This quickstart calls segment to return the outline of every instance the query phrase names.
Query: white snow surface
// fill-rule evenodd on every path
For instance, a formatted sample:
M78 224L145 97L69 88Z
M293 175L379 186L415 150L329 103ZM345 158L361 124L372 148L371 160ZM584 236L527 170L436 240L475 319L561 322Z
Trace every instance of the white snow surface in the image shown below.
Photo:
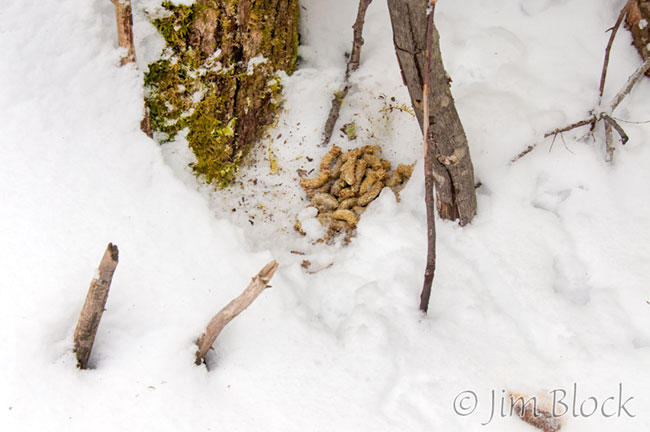
M562 416L565 431L650 430L650 199L650 123L621 123L631 138L627 146L617 146L614 166L604 163L602 129L597 129L594 140L581 140L585 128L544 140L545 131L582 119L596 103L604 47L623 0L439 0L435 14L446 68L453 79L452 90L467 133L478 181L478 214L469 226L437 220L437 267L429 315L418 314L426 248L421 133L412 115L389 106L410 105L393 50L386 2L374 1L368 10L361 61L338 125L355 120L360 137L351 142L335 133L334 142L346 148L379 143L393 164L417 162L415 173L398 202L386 190L364 215L350 246L317 244L291 230L296 217L313 222L297 182L296 168L313 169L327 149L318 146L332 94L341 84L357 3L349 0L302 0L300 67L291 77L283 77L285 109L235 185L222 191L201 184L187 167L192 157L183 138L161 147L138 130L143 110L142 70L161 53L162 41L144 14L159 6L160 0L134 1L137 66L119 67L113 7L109 1L63 0L57 2L5 1L0 9L0 119L0 428L5 431L257 431L535 431L517 418L497 416L488 425L491 391L536 394L578 386L578 399L618 397L620 383L633 416ZM108 242L119 245L120 258L91 358L91 370L76 370L71 337L90 281ZM194 365L195 341L213 314L242 291L252 276L273 257L281 264L268 289L220 334L207 367ZM614 44L605 99L613 96L640 62L627 31L621 30ZM615 113L617 118L639 122L650 119L650 80L643 79ZM476 392L479 404L473 415L461 416L454 412L454 398L466 389ZM512 166L509 160L534 142L538 148ZM270 171L269 150L278 161L280 173ZM300 267L304 259L312 262L313 275Z

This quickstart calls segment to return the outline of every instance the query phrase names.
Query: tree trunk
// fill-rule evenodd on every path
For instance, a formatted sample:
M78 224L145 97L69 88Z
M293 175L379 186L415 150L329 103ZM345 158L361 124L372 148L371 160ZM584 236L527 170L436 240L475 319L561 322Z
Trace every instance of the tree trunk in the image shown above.
M650 55L650 0L631 0L630 9L627 14L626 19L626 25L632 35L633 43L643 60L646 60ZM650 71L647 71L645 75L650 76Z
M476 199L473 166L471 161L467 139L450 90L450 80L445 71L442 61L439 44L439 35L434 25L431 55L431 70L429 76L430 93L428 98L429 108L429 130L427 140L432 155L438 211L441 218L451 220L459 219L461 226L470 223L476 212ZM388 4L394 36L394 43L404 82L407 86L419 124L423 128L423 86L425 63L427 16L427 0L388 0Z
M182 128L189 128L187 139L197 159L193 167L197 175L204 175L207 181L225 186L231 181L242 159L267 126L275 119L281 99L280 69L290 74L294 69L297 59L299 6L297 0L199 0L190 6L176 6L166 3L167 14L153 21L167 43L169 54L150 66L145 80L148 92L147 102L151 112L152 127L161 141L171 140Z

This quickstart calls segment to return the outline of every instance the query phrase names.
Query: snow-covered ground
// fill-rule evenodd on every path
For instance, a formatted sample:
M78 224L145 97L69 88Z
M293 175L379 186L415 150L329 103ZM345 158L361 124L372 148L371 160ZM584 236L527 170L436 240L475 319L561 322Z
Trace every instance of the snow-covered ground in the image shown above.
M650 430L650 201L650 123L623 123L631 142L617 150L614 167L603 162L602 130L596 132L596 142L579 140L584 130L567 133L551 147L543 132L583 118L595 103L604 47L623 0L439 0L436 14L443 54L480 182L478 215L468 227L438 220L438 264L429 316L417 313L426 249L420 130L410 114L389 107L410 103L395 59L386 2L374 1L368 11L361 65L342 111L341 123L355 120L360 134L356 141L335 138L345 148L379 143L393 164L419 162L398 204L387 189L362 217L357 236L348 247L318 245L292 231L295 218L305 207L295 169L314 169L326 149L317 146L332 92L341 84L356 6L353 0L302 0L302 63L294 76L285 78L285 113L251 157L249 172L225 192L199 184L186 166L192 158L183 141L160 147L138 130L143 107L142 73L133 66L120 68L112 3L103 0L3 1L0 10L0 246L0 429L8 431L197 431L220 430L249 431L533 431L532 427L511 416L490 418L492 391L499 402L503 392L541 394L566 389L569 412L562 417L565 431ZM71 337L90 280L109 240L120 247L120 259L91 359L92 370L76 370ZM194 365L195 340L211 316L244 288L251 276L273 257L281 263L270 288L217 339L209 370ZM144 16L159 0L134 1L136 46L140 71L159 54L162 42ZM613 47L606 97L611 97L640 63L626 30L621 30ZM617 119L650 121L650 80L644 78L616 112ZM580 419L579 404L590 396L605 404L605 411ZM537 149L512 166L509 159L534 142ZM472 403L473 391L479 404L470 416L457 414ZM574 382L577 389L578 415L570 413ZM270 171L269 148L279 162L279 174ZM631 415L616 415L620 396ZM300 263L307 258L318 272L306 273Z

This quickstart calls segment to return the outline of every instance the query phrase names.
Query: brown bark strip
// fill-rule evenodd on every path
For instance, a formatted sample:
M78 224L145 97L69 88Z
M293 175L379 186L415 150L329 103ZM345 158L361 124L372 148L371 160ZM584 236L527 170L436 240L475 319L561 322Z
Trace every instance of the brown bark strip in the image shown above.
M249 306L261 293L265 289L269 287L268 283L274 274L278 267L278 263L274 260L267 264L252 280L248 287L242 293L242 294L233 300L216 314L208 324L206 330L197 342L198 349L196 353L195 365L202 364L208 351L220 333L227 324Z
M136 59L133 32L133 22L131 0L111 0L115 8L116 23L117 31L118 45L127 50L127 54L121 58L121 66L131 63L135 63ZM151 138L153 137L153 132L151 127L148 108L144 108L144 116L141 122L141 130Z
M436 259L436 247L435 243L436 239L435 222L435 205L433 197L434 188L433 165L430 149L435 147L435 143L430 141L434 138L429 136L429 79L425 79L430 75L432 42L433 36L433 18L436 0L431 0L430 10L427 17L427 29L426 56L423 92L423 99L424 103L423 112L424 169L425 179L425 196L427 227L427 258L423 285L423 289L421 295L420 310L426 314L428 310L433 279L434 278Z
M74 332L74 349L78 362L77 366L81 369L86 369L96 334L105 306L110 286L114 272L118 263L118 258L119 254L117 246L109 243L98 269L98 275L92 280Z
M474 174L467 139L450 90L450 80L445 71L439 45L439 35L434 24L432 32L431 71L428 77L430 89L428 100L429 108L429 130L431 149L434 161L433 167L439 215L443 218L452 220L459 219L462 226L470 223L476 212L476 200ZM414 110L422 129L424 124L423 95L427 26L426 10L428 5L428 0L387 0L391 19L395 49L404 81L408 88Z
M331 108L324 128L322 145L325 146L329 144L335 125L339 117L342 104L350 88L349 80L351 73L357 70L359 66L361 48L364 42L362 35L366 12L372 0L360 0L356 19L353 28L353 44L349 59L347 64L343 88L335 94L331 102Z

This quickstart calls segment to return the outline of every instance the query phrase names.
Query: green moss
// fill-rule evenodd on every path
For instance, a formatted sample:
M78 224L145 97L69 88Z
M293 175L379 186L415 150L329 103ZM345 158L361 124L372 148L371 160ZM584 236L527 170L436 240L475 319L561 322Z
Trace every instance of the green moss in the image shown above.
M165 15L151 20L165 40L167 47L161 59L149 65L149 70L145 75L146 101L156 139L162 142L173 140L180 131L187 128L187 140L198 161L191 165L196 174L204 176L207 182L225 186L232 181L242 160L246 155L252 143L275 118L281 103L282 84L277 71L283 69L289 74L294 71L297 59L298 36L296 27L289 38L277 37L275 31L288 31L284 28L268 24L268 17L278 13L271 6L271 2L251 2L251 14L245 30L263 35L260 42L245 38L238 24L238 0L199 0L191 6L177 6L164 1ZM223 48L225 53L203 52L192 33L211 18L216 25L217 49ZM298 23L298 1L291 0L288 4L292 7L291 14L294 23ZM267 60L250 68L246 52L252 57L262 56ZM241 44L250 43L245 50Z
M350 140L354 140L357 138L357 134L356 125L354 122L350 122L343 125L341 129L344 133Z

